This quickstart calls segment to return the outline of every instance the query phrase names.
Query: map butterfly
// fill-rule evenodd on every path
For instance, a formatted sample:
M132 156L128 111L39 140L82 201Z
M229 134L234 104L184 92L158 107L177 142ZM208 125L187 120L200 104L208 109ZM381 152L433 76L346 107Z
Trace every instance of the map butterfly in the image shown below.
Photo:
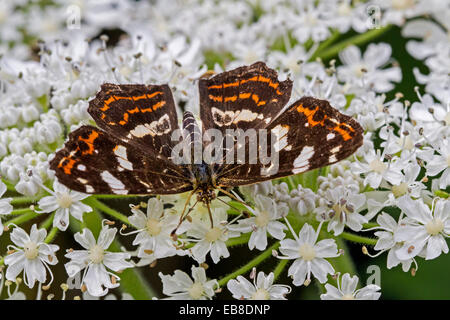
M233 163L213 164L201 163L175 164L171 153L176 142L172 141L172 133L179 128L175 105L169 85L117 84L104 83L94 99L90 101L88 110L98 127L85 125L70 133L64 148L58 151L50 164L60 182L71 189L90 194L174 194L190 191L190 197L197 194L197 199L208 207L218 190L232 196L226 189L300 173L332 164L348 157L363 144L363 130L355 120L330 106L329 101L304 96L284 110L290 98L292 87L292 80L279 81L277 73L260 62L199 80L200 116L203 131L213 128L225 134L230 129L265 129L270 133L278 133L279 168L272 174L261 174L261 163ZM184 112L182 127L188 134L183 138L191 143L199 143L199 127L192 113Z

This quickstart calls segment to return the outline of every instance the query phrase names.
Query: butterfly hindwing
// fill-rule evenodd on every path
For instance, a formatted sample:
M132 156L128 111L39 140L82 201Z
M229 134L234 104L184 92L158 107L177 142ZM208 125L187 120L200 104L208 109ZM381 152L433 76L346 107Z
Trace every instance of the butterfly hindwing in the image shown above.
M69 134L69 139L66 143L64 148L58 151L50 163L50 168L54 170L59 181L71 189L81 192L95 194L166 194L177 193L190 190L191 186L180 170L169 169L166 161L153 156L149 156L137 148L120 140L98 128L90 126L83 126Z
M257 164L228 165L225 170L218 173L217 181L219 185L228 187L249 184L300 173L333 164L352 155L363 143L363 131L361 127L354 119L341 113L335 109L325 100L321 100L310 97L304 97L293 104L267 127L267 141L271 141L269 135L274 134L276 138L273 151L278 152L278 156L272 159L278 163L271 167L272 162L264 166Z

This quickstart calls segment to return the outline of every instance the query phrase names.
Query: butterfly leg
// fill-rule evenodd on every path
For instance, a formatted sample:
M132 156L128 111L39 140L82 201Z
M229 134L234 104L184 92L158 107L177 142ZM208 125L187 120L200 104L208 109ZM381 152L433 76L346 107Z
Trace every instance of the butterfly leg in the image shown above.
M208 211L209 216L211 224L211 230L214 227L212 214L210 206L210 203L208 202L206 202L206 204Z
M175 229L171 232L171 237L176 237L175 234L181 224L185 219L190 212L195 206L197 202L189 209L187 214L185 216L185 213L192 196L195 192L195 190L192 190L188 196L186 201L182 212L180 216L179 222Z
M248 207L248 205L240 199L239 199L234 195L226 190L219 187L216 187L216 189L225 194L234 200L242 204L247 207Z

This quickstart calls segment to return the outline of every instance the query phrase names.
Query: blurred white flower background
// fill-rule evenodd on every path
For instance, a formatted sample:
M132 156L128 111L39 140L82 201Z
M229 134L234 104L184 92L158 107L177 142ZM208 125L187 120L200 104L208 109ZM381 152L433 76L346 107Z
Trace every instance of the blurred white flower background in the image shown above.
M170 0L11 0L0 2L0 293L1 299L371 299L450 298L448 240L450 230L450 2L438 0L246 0ZM96 125L87 112L88 101L94 97L103 82L121 83L170 84L180 117L184 110L199 114L198 79L206 73L217 73L261 60L278 72L281 79L290 78L294 83L290 103L305 95L325 99L342 112L355 118L364 129L364 145L352 156L338 164L289 177L233 190L249 207L221 195L212 204L214 226L211 230L207 209L197 204L175 239L169 234L177 224L187 195L146 197L82 194L68 189L57 181L47 162L63 145L71 131L85 124ZM378 278L367 272L369 266L377 266ZM236 208L246 210L241 216Z

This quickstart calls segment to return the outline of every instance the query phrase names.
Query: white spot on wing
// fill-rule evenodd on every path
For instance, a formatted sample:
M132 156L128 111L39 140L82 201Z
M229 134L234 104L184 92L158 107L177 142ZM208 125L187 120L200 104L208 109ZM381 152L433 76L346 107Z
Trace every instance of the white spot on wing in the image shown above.
M125 146L119 145L114 151L114 152L121 167L125 168L123 169L133 170L133 166L131 162L127 160L127 150Z
M332 163L337 161L337 159L335 155L334 154L329 157L329 162Z
M84 179L80 177L76 179L78 180L78 181L83 184L87 184L88 180Z
M149 135L153 136L158 135L163 135L169 133L171 129L170 121L169 120L169 116L165 113L160 119L153 121L149 124L140 124L130 131L130 133L127 137L131 135L140 138Z
M307 171L309 167L309 160L314 154L314 147L310 146L304 146L301 152L294 161L293 163L294 169L291 171L295 174L302 172Z
M127 194L128 192L125 188L125 186L120 180L115 177L108 171L103 171L101 174L102 179L105 181L115 194Z
M327 140L330 140L334 138L335 136L335 134L333 133L329 133L326 137Z
M332 148L331 151L332 153L336 153L339 152L339 151L341 147L340 144L339 146Z
M289 132L289 128L285 126L279 125L270 130L276 136L276 140L274 144L274 148L276 152L278 152L286 147L288 143L287 140L287 133Z
M86 170L86 166L82 164L79 164L77 167L77 169L81 171L85 171Z

